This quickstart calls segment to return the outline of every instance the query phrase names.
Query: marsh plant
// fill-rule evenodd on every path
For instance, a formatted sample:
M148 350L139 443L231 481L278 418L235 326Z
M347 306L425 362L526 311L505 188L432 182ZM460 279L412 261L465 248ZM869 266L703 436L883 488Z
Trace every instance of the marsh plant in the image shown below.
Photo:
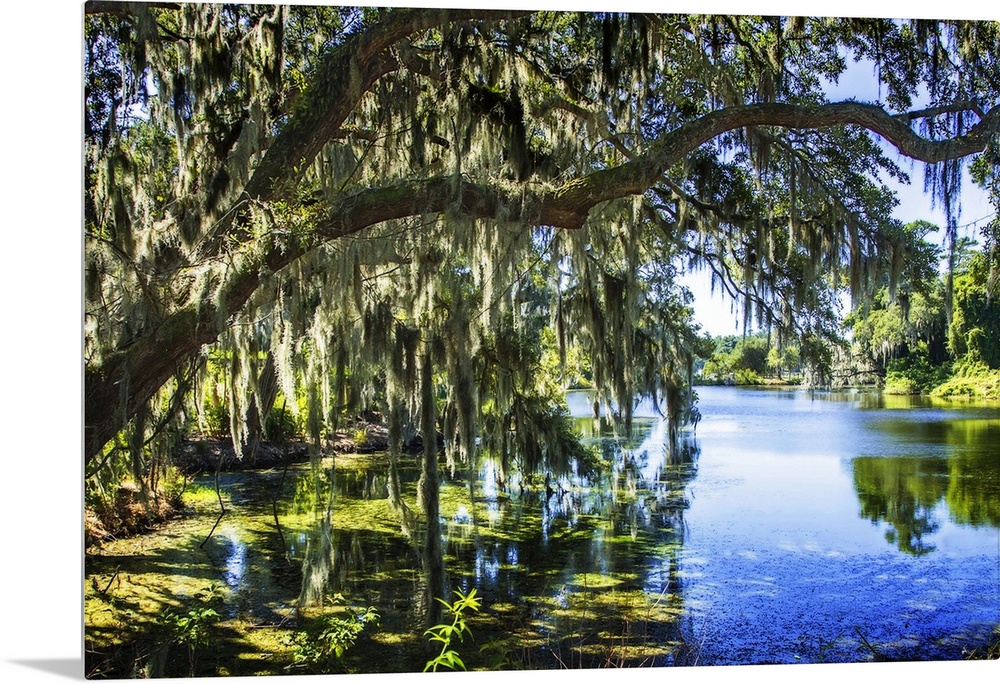
M319 673L335 671L338 663L349 649L354 646L358 638L367 627L377 627L381 618L373 605L366 608L347 608L345 613L336 615L330 614L320 617L313 628L297 631L289 636L288 640L293 652L293 664L289 667ZM333 599L334 603L344 603L343 595L337 594Z
M189 675L194 677L196 673L198 651L210 645L212 626L222 618L214 607L220 599L214 587L197 594L190 605L179 610L169 609L159 618L159 623L165 630L169 644L174 644L187 648Z
M467 594L463 594L459 589L455 591L457 598L452 604L440 598L436 599L443 604L448 612L453 616L451 623L440 623L426 630L425 635L429 636L430 640L441 644L441 650L435 658L427 662L424 671L437 671L438 667L445 667L457 670L465 670L465 666L457 651L450 647L454 640L461 641L466 634L472 636L464 615L465 611L478 612L481 602L476 596L476 589L474 588Z

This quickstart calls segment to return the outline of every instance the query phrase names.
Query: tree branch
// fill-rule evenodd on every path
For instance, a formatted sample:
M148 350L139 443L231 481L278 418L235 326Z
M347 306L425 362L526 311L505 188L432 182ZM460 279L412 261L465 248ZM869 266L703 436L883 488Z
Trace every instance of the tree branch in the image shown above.
M385 52L396 43L421 30L469 19L498 20L526 15L531 12L456 9L438 10L408 8L394 10L381 22L350 36L325 59L317 71L315 82L309 89L292 118L276 137L246 187L245 192L249 197L267 200L303 175L307 166L325 144L336 136L340 128L363 94L378 78L399 68L399 61Z
M994 107L964 135L938 141L922 138L906 124L875 105L852 102L843 102L817 106L805 106L777 103L756 104L726 108L706 115L669 132L652 144L647 152L621 166L591 174L580 187L579 194L593 198L598 202L618 196L641 193L655 182L666 170L706 142L726 132L749 126L772 126L796 129L811 129L842 125L859 125L881 136L897 148L902 155L931 164L984 151L990 136L996 136L1000 127L1000 107Z
M406 181L390 186L365 190L333 200L309 240L276 240L255 259L249 259L224 283L216 300L193 302L166 318L156 329L85 373L85 452L88 463L176 369L178 363L218 337L230 316L239 311L260 284L263 273L275 272L322 244L388 220L429 213L451 213L523 224L576 229L583 225L591 209L605 201L643 193L655 184L669 168L704 143L725 132L746 126L774 126L800 129L852 124L860 125L884 137L906 156L930 163L981 152L1000 126L1000 108L994 108L964 135L937 142L920 137L903 122L876 106L849 102L812 107L781 104L763 104L734 107L711 113L665 134L644 153L619 166L579 177L557 188L472 181L451 176Z
M313 160L325 144L340 136L340 129L363 95L379 78L400 68L400 62L388 51L392 46L419 31L463 20L501 20L527 15L528 11L399 8L393 10L381 21L350 35L319 64L312 84L301 98L289 120L275 137L244 188L242 196L267 202L285 196L303 176ZM200 258L209 256L218 250L222 238L232 226L234 216L229 216L207 235L197 251Z
M958 101L947 105L927 108L920 110L916 110L895 115L895 118L908 123L918 119L929 118L943 114L965 112L971 112L975 114L982 120L987 115L977 103L970 101Z

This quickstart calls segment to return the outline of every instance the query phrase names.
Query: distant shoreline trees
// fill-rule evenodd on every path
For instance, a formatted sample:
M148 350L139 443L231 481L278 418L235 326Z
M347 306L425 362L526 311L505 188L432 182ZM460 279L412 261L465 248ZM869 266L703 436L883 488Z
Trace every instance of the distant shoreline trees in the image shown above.
M927 239L938 228L922 220L903 227L915 238L906 280L893 291L886 282L870 300L862 302L843 320L843 339L828 343L832 365L824 371L835 386L876 386L891 394L926 394L1000 400L1000 301L990 295L988 256L970 240L960 241L952 267L952 298L948 299L948 273L941 273L942 249ZM710 338L715 351L697 364L696 380L707 383L753 385L799 382L804 369L797 344L781 344L763 332L744 336L733 335Z

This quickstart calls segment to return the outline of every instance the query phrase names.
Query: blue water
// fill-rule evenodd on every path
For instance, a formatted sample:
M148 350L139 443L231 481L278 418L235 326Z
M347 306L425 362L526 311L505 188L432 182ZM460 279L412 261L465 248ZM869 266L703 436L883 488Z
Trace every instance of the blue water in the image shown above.
M702 420L696 432L700 451L697 476L686 486L689 503L680 569L688 639L697 644L699 664L835 662L891 658L961 658L963 646L983 637L1000 621L1000 414L996 408L954 407L859 394L699 387Z

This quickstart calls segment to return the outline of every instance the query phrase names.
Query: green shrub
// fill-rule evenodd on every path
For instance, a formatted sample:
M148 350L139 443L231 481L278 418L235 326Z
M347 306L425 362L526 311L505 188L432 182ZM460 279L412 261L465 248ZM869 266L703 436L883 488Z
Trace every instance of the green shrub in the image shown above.
M282 444L290 440L300 433L294 415L283 405L280 407L274 407L269 413L265 425L265 431L268 441L275 444Z
M179 507L181 504L181 499L188 486L187 478L181 470L175 466L172 465L167 467L165 472L161 477L159 484L160 489L164 497L168 504Z
M885 381L884 393L892 395L917 395L921 394L921 387L918 381L900 372L888 372Z
M929 360L926 345L918 345L909 355L890 361L887 367L884 391L888 394L919 394L927 392L947 379L951 370L949 364L935 365Z
M318 673L328 672L334 669L336 664L355 643L367 626L377 626L381 617L373 606L364 609L347 609L345 616L329 615L322 616L312 628L294 632L286 641L292 646L294 666ZM343 597L338 594L333 600L342 603Z
M169 609L158 618L159 625L165 631L168 642L188 648L189 675L195 677L198 651L210 645L212 625L220 620L220 616L213 606L218 602L219 598L214 587L196 595L193 604L186 609L177 610Z
M1000 400L1000 371L993 371L990 375L979 377L955 377L934 388L930 395L940 398L950 398L961 397L979 399Z
M231 431L231 427L230 416L228 408L223 402L218 404L210 404L205 407L203 416L204 424L204 428L207 434L213 437L224 437L229 435Z
M763 384L763 380L760 374L753 370L744 368L740 368L735 370L735 381L737 385L758 385Z

